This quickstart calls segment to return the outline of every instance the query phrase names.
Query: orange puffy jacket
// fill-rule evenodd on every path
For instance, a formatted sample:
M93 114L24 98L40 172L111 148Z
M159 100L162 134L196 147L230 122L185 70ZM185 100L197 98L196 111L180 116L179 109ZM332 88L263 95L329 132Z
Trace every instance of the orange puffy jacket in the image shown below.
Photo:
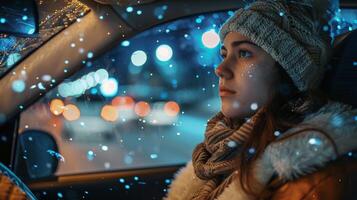
M314 173L301 177L293 181L290 181L276 188L272 195L266 199L277 200L357 200L357 158L351 158L341 157L322 168ZM276 179L270 183L272 189L280 181Z

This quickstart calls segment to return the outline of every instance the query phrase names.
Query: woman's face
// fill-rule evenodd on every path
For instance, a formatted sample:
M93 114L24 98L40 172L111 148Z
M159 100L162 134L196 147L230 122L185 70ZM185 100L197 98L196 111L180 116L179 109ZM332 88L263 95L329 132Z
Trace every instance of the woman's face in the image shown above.
M215 72L219 79L219 94L221 98L221 112L227 117L236 118L251 117L258 109L269 101L273 93L278 81L278 70L272 57L262 49L253 43L246 37L237 32L229 32L225 38L223 46L221 48L221 55L224 59L220 65L216 68Z

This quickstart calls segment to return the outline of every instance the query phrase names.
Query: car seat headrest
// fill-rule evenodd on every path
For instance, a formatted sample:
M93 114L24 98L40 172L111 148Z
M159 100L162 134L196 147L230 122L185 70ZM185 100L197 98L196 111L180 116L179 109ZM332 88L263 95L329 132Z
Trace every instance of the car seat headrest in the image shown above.
M335 101L339 101L343 103L349 104L356 108L357 106L357 30L355 30L342 35L341 35L335 39L334 44L333 55L328 66L326 71L325 76L322 82L321 89L327 94L329 98Z

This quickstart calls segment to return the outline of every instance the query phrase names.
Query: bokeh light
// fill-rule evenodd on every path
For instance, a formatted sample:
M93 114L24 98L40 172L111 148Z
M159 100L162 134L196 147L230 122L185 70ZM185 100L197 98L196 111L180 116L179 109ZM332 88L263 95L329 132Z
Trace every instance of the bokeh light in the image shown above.
M250 107L252 111L253 110L257 110L258 108L258 104L256 103L252 103Z
M126 11L130 13L131 11L132 13L134 9L133 8L133 7L130 6L126 8Z
M220 40L219 36L214 30L210 30L210 31L205 32L202 36L201 40L205 47L210 48L214 48L219 44Z
M64 107L63 115L66 120L70 121L74 121L78 119L79 119L80 115L80 111L76 105L72 104L69 104Z
M114 78L110 78L108 79L103 81L101 85L100 90L103 95L103 96L108 97L112 97L116 95L118 91L118 81Z
M103 81L108 79L109 78L109 74L107 70L103 69L100 69L96 71L94 75L95 81L98 83L102 83Z
M144 101L139 101L141 102L136 103L134 110L137 115L141 117L145 117L146 116L150 113L151 109L149 104L148 103Z
M87 158L90 162L91 161L95 158L96 154L92 151L91 150L87 152Z
M25 86L26 86L24 81L19 79L20 80L14 80L12 83L12 88L14 92L21 93L25 90Z
M90 72L89 74L82 76L81 80L86 84L86 89L88 89L93 87L98 83L95 80L95 72Z
M133 98L128 96L117 96L119 97L115 97L112 101L112 105L116 107L120 110L130 110L134 108L135 102Z
M75 96L79 96L84 93L89 89L96 86L97 85L102 83L107 80L109 75L106 69L100 69L95 72L91 72L72 82L62 83L58 86L58 93L63 97Z
M158 59L159 60L164 62L170 60L172 57L173 53L172 49L169 45L163 44L165 45L160 45L156 50L156 56Z
M179 114L180 109L179 105L175 102L174 101L171 101L167 102L164 106L164 112L169 116L177 116L178 112Z
M106 105L102 108L101 112L101 116L104 120L112 122L116 121L118 118L118 112L116 108L116 107L110 105Z
M126 47L130 45L130 42L127 40L126 40L122 42L121 45L122 46Z
M145 52L141 50L137 50L139 51L135 51L131 56L131 62L136 66L141 66L145 64L147 60L147 56Z
M158 156L157 154L151 154L150 157L151 159L155 159L159 157Z
M50 111L55 115L60 115L63 113L65 106L64 108L64 104L62 100L58 99L53 99L50 103Z
M88 52L87 54L87 58L93 58L93 52Z

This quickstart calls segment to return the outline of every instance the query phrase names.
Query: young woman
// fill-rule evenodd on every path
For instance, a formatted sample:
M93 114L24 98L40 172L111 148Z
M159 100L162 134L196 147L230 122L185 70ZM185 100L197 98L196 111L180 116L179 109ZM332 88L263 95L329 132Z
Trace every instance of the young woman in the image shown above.
M192 199L196 200L267 199L346 199L352 183L349 176L357 173L357 162L341 160L344 155L357 148L357 123L355 119L357 112L351 106L329 100L318 89L324 74L324 67L328 61L331 49L328 34L321 29L323 24L329 17L317 7L318 3L311 0L292 1L286 0L261 0L253 3L248 7L239 10L221 27L220 34L222 43L221 54L223 61L216 69L216 74L219 78L219 94L221 98L221 111L209 120L205 133L205 140L194 149L192 161L179 171L171 185L166 200L181 200Z

